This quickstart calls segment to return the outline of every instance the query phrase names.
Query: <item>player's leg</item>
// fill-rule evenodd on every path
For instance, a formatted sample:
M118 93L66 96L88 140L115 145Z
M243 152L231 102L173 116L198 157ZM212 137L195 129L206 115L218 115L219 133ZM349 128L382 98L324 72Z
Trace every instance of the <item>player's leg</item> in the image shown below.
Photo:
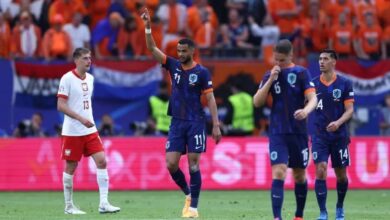
M108 201L109 182L109 178L107 168L107 164L105 154L103 150L103 146L100 138L98 134L94 133L86 137L86 147L84 153L84 155L92 157L97 167L96 172L96 176L99 189L99 195L100 199L98 211L101 213L112 213L119 212L120 208L111 205Z
M166 165L169 172L171 176L174 181L184 193L186 197L184 206L182 210L182 216L186 212L189 206L191 201L190 194L190 190L186 180L184 174L180 168L179 165L180 158L183 153L186 153L186 140L184 122L181 120L173 118L171 121L171 123L168 135L168 139L166 145Z
M199 166L201 154L206 151L206 144L207 138L205 134L205 122L188 122L188 130L186 142L188 143L188 158L190 177L191 202L188 212L182 216L184 217L199 217L198 210L197 210L199 198L202 182L201 176L201 172Z
M316 220L328 220L328 215L326 206L327 194L327 186L326 182L327 174L328 159L330 154L330 145L324 140L320 138L313 136L312 139L312 154L316 169L315 192L317 200L318 205L320 210L320 216Z
M62 153L61 155L62 159L66 161L65 168L63 174L63 187L65 203L65 211L64 209L65 214L86 214L76 207L73 202L73 176L78 164L78 161L80 161L82 154L82 144L79 137L74 137L64 136L62 139Z
M286 176L287 171L288 155L288 148L286 144L284 135L270 135L269 138L270 143L269 147L270 157L272 169L272 178L271 195L271 199L273 214L275 219L281 220L282 218L281 212L284 198L284 180Z
M343 206L345 197L348 190L348 179L346 169L348 165L349 167L350 162L350 158L348 146L349 142L349 139L344 139L336 142L336 146L332 149L332 153L331 157L332 161L332 165L335 171L337 179L337 193L336 216L336 220L344 220L344 210Z
M306 168L308 164L309 154L308 143L308 139L307 135L301 135L297 134L295 135L288 135L289 153L289 167L293 169L293 175L295 182L295 188L296 208L295 217L294 219L298 220L303 219L304 210L306 201L308 188L307 189L306 172Z

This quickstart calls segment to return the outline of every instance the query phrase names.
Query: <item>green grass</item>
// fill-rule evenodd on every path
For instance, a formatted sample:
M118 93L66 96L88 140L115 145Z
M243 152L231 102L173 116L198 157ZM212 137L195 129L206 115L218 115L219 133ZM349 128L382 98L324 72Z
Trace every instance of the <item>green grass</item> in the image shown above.
M98 213L97 208L98 204L98 192L92 191L84 192L76 191L74 197L75 203L83 210L87 212L87 215L79 216L72 216L63 214L63 196L62 192L0 192L0 219L37 219L41 220L50 219L180 219L181 211L184 200L184 196L178 191L118 191L110 193L110 200L113 204L121 207L122 209L120 213L102 215ZM199 207L200 219L272 219L272 214L268 191L202 191ZM369 191L357 190L350 190L347 195L345 204L346 218L355 220L373 219L377 220L384 219L390 219L390 191L376 190ZM292 219L295 208L295 200L293 191L286 191L283 208L283 215L284 219ZM315 219L319 213L316 202L314 191L309 191L305 212L305 219L310 220ZM328 210L330 215L330 219L334 219L336 191L328 191Z

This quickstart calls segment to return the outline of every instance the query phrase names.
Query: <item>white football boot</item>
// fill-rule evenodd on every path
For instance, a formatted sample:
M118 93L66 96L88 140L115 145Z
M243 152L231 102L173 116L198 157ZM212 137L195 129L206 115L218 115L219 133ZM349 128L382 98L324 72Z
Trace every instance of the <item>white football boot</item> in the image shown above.
M107 202L108 203L103 203L99 205L98 211L102 214L107 213L115 213L120 211L120 208L118 207L113 206L109 203Z
M87 213L83 211L78 208L73 204L69 205L66 205L64 212L65 214L69 214L78 215L86 214Z

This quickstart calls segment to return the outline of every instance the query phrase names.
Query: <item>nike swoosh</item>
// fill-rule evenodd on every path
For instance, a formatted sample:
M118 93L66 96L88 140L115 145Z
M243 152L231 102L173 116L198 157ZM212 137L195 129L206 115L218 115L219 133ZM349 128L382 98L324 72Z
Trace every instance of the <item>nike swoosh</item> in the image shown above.
M318 93L316 94L317 96L321 94L323 93Z
M199 149L203 147L204 146L196 146L195 149Z
M326 193L324 192L319 192L318 195L324 195Z
M281 196L273 195L271 196L274 198L281 198Z

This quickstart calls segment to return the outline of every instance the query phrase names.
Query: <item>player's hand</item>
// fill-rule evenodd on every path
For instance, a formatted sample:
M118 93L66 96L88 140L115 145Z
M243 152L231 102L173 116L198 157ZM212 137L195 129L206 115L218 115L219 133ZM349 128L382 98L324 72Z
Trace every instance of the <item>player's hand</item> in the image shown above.
M308 114L304 109L300 109L296 110L294 114L294 118L297 120L302 120L306 118L307 118Z
M94 124L87 119L84 118L80 121L85 127L90 128L94 126Z
M271 69L270 79L273 81L277 80L278 76L281 71L281 70L280 66L276 65Z
M337 121L334 121L330 123L329 124L326 129L328 132L333 132L337 131L340 125Z
M151 22L150 15L147 8L144 8L142 13L141 16L142 19L144 23L145 27L146 28L150 29L151 25L150 24Z
M213 126L212 135L212 136L216 143L217 145L220 141L222 136L221 135L220 127L218 126Z

